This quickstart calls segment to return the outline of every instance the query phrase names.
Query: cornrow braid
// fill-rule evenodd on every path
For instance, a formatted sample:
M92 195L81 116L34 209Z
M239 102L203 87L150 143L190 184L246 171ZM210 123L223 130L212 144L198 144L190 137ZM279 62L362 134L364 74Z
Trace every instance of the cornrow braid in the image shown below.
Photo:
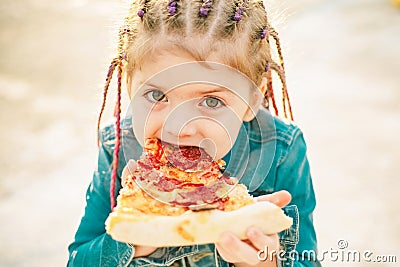
M237 4L235 15L234 14L233 20L237 22L241 20L247 6L247 2L250 0L243 0L242 4L240 6L240 3Z
M146 12L146 8L147 0L141 0L139 3L139 7L140 7L138 11L137 10L137 14L142 20L143 18L143 17Z
M177 1L175 0L169 0L167 9L169 14L170 16L171 14L171 16L175 14L177 10Z
M191 6L192 10L190 11L192 31L205 36L209 35L210 38L213 33L213 25L217 24L219 8L219 4L223 3L223 0L202 0L198 1L192 1Z
M223 13L221 14L220 18L216 18L220 24L217 27L219 28L217 34L223 38L223 39L232 38L236 33L240 32L243 27L242 23L237 23L242 19L245 14L243 6L245 1L249 0L240 0L224 1L220 1L223 3L221 7Z
M163 15L159 17L161 26L164 22L169 27L170 31L171 29L182 28L185 23L182 13L183 4L181 0L169 0L166 8L167 12L161 12Z
M265 26L261 34L260 33L260 38L263 39L267 37L269 33L269 29L268 26Z
M141 19L142 25L140 26L134 18L132 22L136 23L135 27L136 26L142 27L145 32L156 32L160 30L160 18L159 13L165 13L171 17L175 17L169 14L177 13L178 7L174 6L173 2L177 3L177 1L170 1L165 2L164 0L162 1L146 0L142 0L139 4L138 9L138 13L142 13ZM172 6L168 6L170 2ZM141 12L142 9L145 12Z
M209 12L210 12L212 5L212 0L203 0L203 2L200 8L199 9L199 16L203 18L206 18L207 17Z

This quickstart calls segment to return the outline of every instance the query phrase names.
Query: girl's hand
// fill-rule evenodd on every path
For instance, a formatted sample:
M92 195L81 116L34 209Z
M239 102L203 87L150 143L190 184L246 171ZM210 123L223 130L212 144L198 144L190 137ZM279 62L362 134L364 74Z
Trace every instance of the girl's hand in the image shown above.
M228 262L233 263L238 267L251 266L277 266L275 256L272 262L269 258L265 261L260 261L257 256L257 251L264 250L266 246L269 251L274 250L278 252L279 250L279 239L278 234L265 235L257 227L249 227L246 234L248 239L244 240L241 240L236 236L229 232L223 233L220 238L221 241L215 245L219 253L224 260ZM256 198L257 201L269 201L282 208L288 204L291 200L291 195L286 191L281 191L268 195L264 195Z
M140 257L147 256L154 252L157 248L158 247L152 247L144 246L134 245L135 249L135 253L134 257ZM137 166L136 161L132 160L129 160L127 164L123 170L121 179L123 179L134 172L135 171Z
M282 190L271 194L265 195L260 196L255 198L256 201L268 201L276 205L281 208L282 208L289 204L291 200L291 196L289 192L284 190Z

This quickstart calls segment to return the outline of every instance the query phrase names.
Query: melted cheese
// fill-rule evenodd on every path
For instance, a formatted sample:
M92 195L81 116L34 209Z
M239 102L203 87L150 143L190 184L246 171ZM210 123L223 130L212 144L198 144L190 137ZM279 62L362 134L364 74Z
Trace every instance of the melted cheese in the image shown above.
M248 191L245 185L241 184L237 184L237 185L233 187L232 191L228 194L229 198L228 201L224 202L224 211L231 211L236 210L247 205L249 205L255 203L255 201L251 195L249 195Z
M179 169L173 166L164 165L160 167L160 171L167 177L173 178L183 182L188 183L201 184L208 185L215 182L221 175L220 171L217 164L213 163L211 168L207 170L203 171L191 172L186 172Z
M141 188L137 186L135 182L133 182L128 184L130 185L122 188L118 197L116 210L122 212L129 213L135 211L135 210L146 214L171 215L179 215L184 213L188 208L178 206L174 206L167 204L155 199L144 192Z

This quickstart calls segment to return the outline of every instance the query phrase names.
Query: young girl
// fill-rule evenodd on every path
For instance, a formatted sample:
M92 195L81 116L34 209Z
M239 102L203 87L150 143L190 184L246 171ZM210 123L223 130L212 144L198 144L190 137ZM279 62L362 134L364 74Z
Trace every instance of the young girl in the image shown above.
M107 92L113 72L117 70L118 84L118 97L115 109L116 123L99 130L99 151L98 166L87 192L85 212L73 242L69 247L70 256L67 266L319 266L316 256L316 238L313 224L312 213L315 207L315 200L303 136L299 128L278 118L281 111L286 118L293 120L286 84L284 64L278 35L269 23L262 0L176 0L152 0L148 1L134 1L119 34L119 54L112 62L107 77L99 124L105 103ZM258 201L270 201L282 207L287 215L293 218L293 227L280 233L265 235L254 226L247 229L247 240L241 240L229 232L223 233L216 244L161 248L140 246L116 241L106 234L104 224L116 201L122 179L135 169L136 161L141 155L144 142L148 138L157 138L163 141L179 145L200 146L216 159L222 159L227 163L226 170L234 177L238 177ZM125 77L131 104L127 117L121 120L121 89ZM278 77L282 85L282 110L278 110L273 88L273 77ZM274 46L277 52L278 64L272 57Z

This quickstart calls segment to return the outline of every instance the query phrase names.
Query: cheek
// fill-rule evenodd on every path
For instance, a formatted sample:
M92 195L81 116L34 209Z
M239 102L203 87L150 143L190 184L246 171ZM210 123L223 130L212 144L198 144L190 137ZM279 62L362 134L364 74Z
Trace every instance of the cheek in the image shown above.
M243 122L236 116L228 116L224 117L220 117L214 120L203 120L199 127L201 127L202 137L203 135L204 140L202 145L210 155L212 155L215 159L219 159L226 155L230 151L236 140L241 126Z
M148 104L141 101L136 101L133 103L131 103L132 121L133 130L136 138L143 147L144 142L145 138L157 136L157 131L158 133L162 126L162 114L156 111L151 109Z

